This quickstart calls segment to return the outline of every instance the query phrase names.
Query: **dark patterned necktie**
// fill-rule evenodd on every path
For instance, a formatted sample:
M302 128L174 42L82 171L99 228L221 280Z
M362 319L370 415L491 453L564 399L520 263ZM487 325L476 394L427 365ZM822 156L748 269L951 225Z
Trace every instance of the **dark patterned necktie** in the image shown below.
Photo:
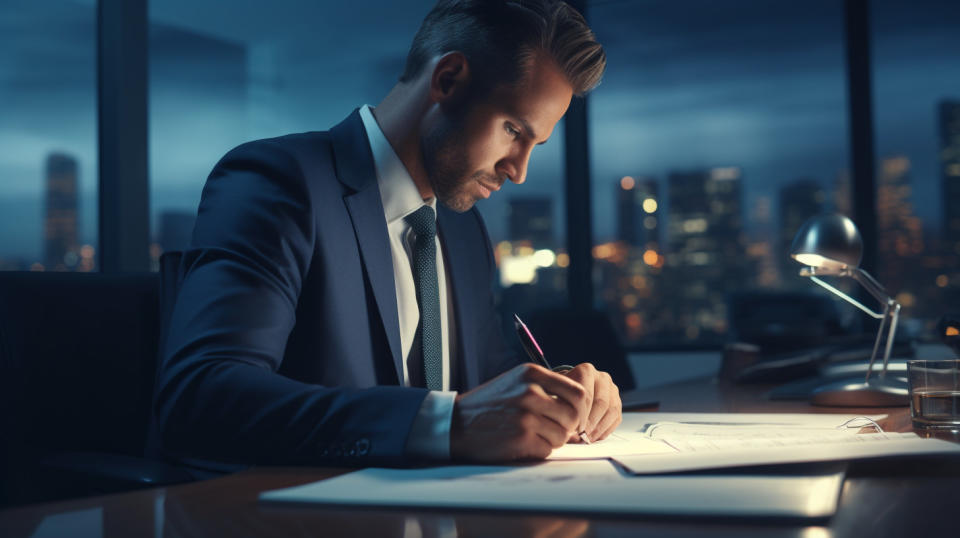
M429 206L425 206L404 218L411 226L415 235L413 250L413 272L420 314L417 339L421 345L424 377L426 388L433 390L442 390L442 342L435 238L436 234L436 220L434 210Z

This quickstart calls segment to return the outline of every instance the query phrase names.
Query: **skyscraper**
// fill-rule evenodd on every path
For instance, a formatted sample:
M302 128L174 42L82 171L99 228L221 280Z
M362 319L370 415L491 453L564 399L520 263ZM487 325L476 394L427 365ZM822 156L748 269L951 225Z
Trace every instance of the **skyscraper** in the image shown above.
M780 222L777 255L778 264L781 269L782 281L787 285L799 283L798 272L800 265L789 257L789 252L795 235L804 222L811 217L823 213L826 194L821 184L813 179L803 178L792 181L780 189L779 196L779 218ZM802 286L809 286L809 283L803 282Z
M658 194L658 184L656 180L651 178L634 178L630 176L625 176L616 183L617 227L617 239L632 247L652 248L658 251L660 222L660 200Z
M779 258L780 252L777 242L777 230L773 223L773 204L772 197L767 195L759 195L754 198L753 204L749 211L749 221L752 225L749 232L745 233L748 264L755 268L756 285L762 288L776 287L780 286L781 262Z
M553 217L552 199L548 197L517 197L509 200L509 237L511 241L529 241L534 248L554 248Z
M833 211L848 217L852 217L852 182L849 170L846 168L839 170L834 180L834 202Z
M878 264L878 276L890 292L896 293L905 287L909 274L917 271L913 264L924 251L923 229L921 219L915 214L912 202L912 187L910 177L911 162L904 156L895 156L882 159L879 172L877 194Z
M677 327L686 330L685 338L692 339L713 336L717 337L726 331L726 302L728 294L741 286L745 280L746 258L742 221L741 169L737 167L724 167L696 171L671 173L669 177L669 202L667 271L669 292L665 295L673 298L678 318L674 320Z
M939 104L939 134L941 149L940 157L942 173L943 211L944 218L943 237L944 244L955 254L960 254L960 101L945 100Z
M78 177L78 164L75 158L64 153L50 153L46 160L46 200L44 224L44 239L45 243L44 256L45 267L49 270L70 270L79 262L78 247L77 185Z
M663 203L659 195L659 185L655 179L624 176L615 183L616 242L595 245L593 255L595 260L594 275L599 283L605 310L620 332L629 341L637 341L649 332L658 330L658 324L664 322L660 281L664 259L660 246L660 228Z
M672 261L668 261L668 265L687 266L721 266L734 264L743 255L741 192L741 170L735 166L688 172L676 172L669 175L669 210L668 241Z

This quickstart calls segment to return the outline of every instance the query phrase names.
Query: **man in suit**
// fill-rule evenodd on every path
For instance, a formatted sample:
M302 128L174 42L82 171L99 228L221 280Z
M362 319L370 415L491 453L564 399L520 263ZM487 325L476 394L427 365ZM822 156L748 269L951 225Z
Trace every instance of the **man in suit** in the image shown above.
M164 452L170 457L238 463L392 465L418 461L502 461L546 457L554 447L583 438L604 439L621 421L619 392L608 375L585 363L562 373L524 362L505 348L491 297L494 263L488 235L474 203L500 189L506 181L523 184L532 147L545 142L572 99L597 85L606 58L580 14L558 0L439 0L418 31L399 82L376 108L364 106L327 132L312 132L247 143L231 151L215 166L204 188L193 238L181 264L182 282L168 328L155 396L156 425Z

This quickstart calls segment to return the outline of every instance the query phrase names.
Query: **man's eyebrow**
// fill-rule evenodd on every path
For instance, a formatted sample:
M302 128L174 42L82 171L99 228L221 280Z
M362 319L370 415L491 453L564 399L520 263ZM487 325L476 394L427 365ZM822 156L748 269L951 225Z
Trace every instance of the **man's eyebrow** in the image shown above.
M519 122L527 133L529 137L535 140L537 139L537 136L532 128L527 121L522 118L517 118ZM548 140L545 140L536 144L541 145L545 144Z

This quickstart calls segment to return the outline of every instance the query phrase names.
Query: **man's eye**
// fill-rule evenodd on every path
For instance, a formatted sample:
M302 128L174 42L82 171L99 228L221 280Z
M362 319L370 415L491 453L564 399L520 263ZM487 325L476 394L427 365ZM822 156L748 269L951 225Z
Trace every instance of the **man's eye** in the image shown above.
M514 128L513 126L509 124L505 124L505 130L506 130L508 134L515 138L519 136L520 135L520 131Z

